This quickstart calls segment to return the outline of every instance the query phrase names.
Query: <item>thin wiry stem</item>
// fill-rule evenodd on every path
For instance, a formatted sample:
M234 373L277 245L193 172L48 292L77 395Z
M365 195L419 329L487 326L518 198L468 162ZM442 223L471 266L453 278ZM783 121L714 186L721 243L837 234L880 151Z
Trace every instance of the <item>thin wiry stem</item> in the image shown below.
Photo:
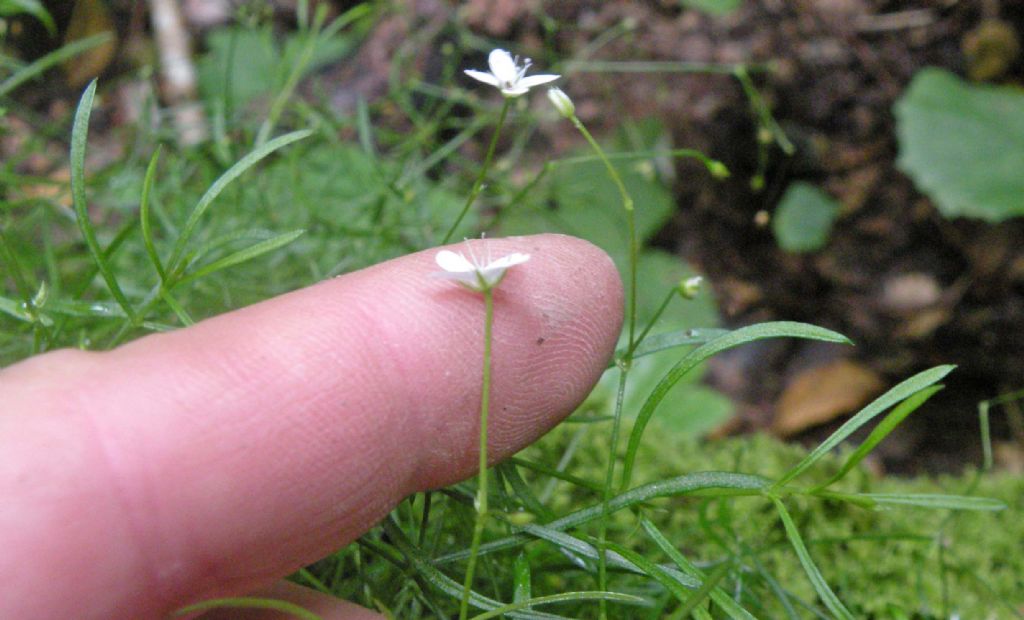
M615 184L620 194L627 217L629 241L629 265L630 271L629 278L630 298L628 312L628 340L630 347L634 343L637 298L636 294L637 282L638 242L636 233L634 204L618 172L601 147L574 113L570 120L584 137L604 164L610 177Z
M443 245L449 242L482 189L484 179L492 161L500 133L508 113L511 103L511 99L505 98L496 126L487 150L483 164L476 178L462 210L447 232L441 243Z
M678 289L674 286L669 292L658 309L633 343L628 348L626 353L623 357L626 359L632 360L634 354L637 348L644 340L650 331L660 318L668 306L678 293Z
M464 620L468 617L469 601L477 558L488 513L488 480L487 473L488 459L487 450L488 432L489 398L491 378L491 360L493 313L493 289L489 288L483 291L485 306L484 352L481 393L479 462L478 485L476 503L477 513L465 578L459 618Z
M598 565L599 581L599 589L607 591L607 568L606 553L607 525L609 514L609 506L614 482L615 460L617 453L626 383L635 347L635 328L636 324L638 241L636 232L634 203L617 171L599 144L573 112L569 118L604 164L610 177L615 184L620 194L627 219L629 242L629 304L627 312L628 336L627 352L623 359L617 360L621 371L614 413L608 465L602 500L602 515L599 525L598 547L599 551ZM603 598L600 602L600 619L607 620L607 603Z

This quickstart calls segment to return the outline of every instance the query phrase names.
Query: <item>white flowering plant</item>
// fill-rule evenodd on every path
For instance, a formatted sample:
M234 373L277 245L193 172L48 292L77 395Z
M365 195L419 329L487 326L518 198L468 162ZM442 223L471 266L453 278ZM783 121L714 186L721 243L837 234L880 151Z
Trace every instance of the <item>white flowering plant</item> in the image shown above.
M291 101L305 69L289 68L284 90L268 90L268 117L246 126L243 115L263 108L231 101L229 88L210 96L214 137L200 150L167 149L149 163L134 161L85 185L84 149L95 84L81 97L72 137L72 205L31 215L54 218L58 231L36 255L23 253L35 228L18 219L25 204L12 206L0 240L3 264L28 267L9 276L18 293L0 296L0 313L21 328L5 334L4 349L30 352L60 346L113 347L143 332L172 330L245 303L415 251L430 251L413 278L428 282L438 301L479 320L466 330L481 358L443 368L449 374L479 368L479 400L457 393L479 411L478 470L471 480L409 498L357 542L296 573L292 580L400 618L888 617L937 615L929 605L876 609L870 594L886 586L834 567L885 563L916 552L930 563L942 549L941 579L918 565L923 593L973 570L973 558L956 563L945 543L956 533L983 530L1021 532L1017 520L985 521L1005 505L975 496L974 487L889 486L866 474L865 459L897 425L938 391L951 366L928 369L879 394L811 451L776 446L746 453L749 440L709 445L698 438L723 424L733 408L722 395L697 380L710 357L755 341L792 337L839 345L850 342L832 330L784 320L726 330L717 326L712 294L716 285L649 241L670 222L677 207L664 169L678 158L691 158L706 167L708 184L728 177L726 166L694 150L666 148L668 129L630 123L628 139L616 144L605 102L596 101L583 64L551 62L558 54L530 49L539 70L518 43L483 45L475 34L445 48L445 84L413 79L379 101L358 102L352 115L333 116L306 100ZM542 269L544 256L533 249L477 237L483 229L505 235L546 230L579 235L602 245L620 269L626 292L624 328L603 377L576 413L537 444L500 464L488 465L490 387L507 360L495 359L494 330L514 296L518 279ZM222 67L252 69L259 37L233 30L234 56L217 38L201 69L220 80ZM339 23L307 15L297 57L312 62L327 35L374 18L366 5ZM93 218L94 203L123 195L123 182L143 176L138 222L125 216L124 204ZM907 507L959 511L934 529L909 516L886 530L885 516ZM35 274L66 274L59 286L27 286ZM69 248L68 213L72 212L86 242ZM546 149L574 140L584 151L570 155ZM389 342L399 360L405 343ZM291 124L296 130L275 137L276 129ZM98 221L124 229L94 230ZM1013 588L991 579L992 590ZM834 449L859 437L844 453ZM141 131L138 144L155 139Z

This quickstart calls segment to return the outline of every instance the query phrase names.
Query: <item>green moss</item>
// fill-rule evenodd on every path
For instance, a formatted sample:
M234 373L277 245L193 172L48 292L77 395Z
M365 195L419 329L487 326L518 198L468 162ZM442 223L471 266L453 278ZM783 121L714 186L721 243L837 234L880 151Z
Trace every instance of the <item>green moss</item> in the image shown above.
M856 617L888 618L893 616L987 618L1019 617L1024 598L1024 560L1019 549L1024 536L1024 479L1006 473L920 478L879 477L860 467L835 486L835 490L894 493L936 493L974 495L1000 499L1010 508L999 512L974 512L907 508L871 510L832 501L801 497L786 501L816 563L837 595ZM810 613L803 606L821 608L769 501L759 497L720 499L675 498L643 511L691 561L706 565L724 561L732 562L727 591L744 588L744 604L759 617L787 617L777 589L785 592L800 618ZM710 442L662 431L646 435L634 484L705 470L738 471L776 478L807 454L804 448L788 445L764 435ZM599 479L607 453L606 425L592 425L568 472L589 479ZM629 515L620 513L614 520L614 540L626 540L639 551L666 562ZM842 459L833 455L799 480L809 486L822 481L837 470ZM548 449L566 445L566 436L576 431L570 426L557 431L544 441ZM580 500L569 495L567 504Z

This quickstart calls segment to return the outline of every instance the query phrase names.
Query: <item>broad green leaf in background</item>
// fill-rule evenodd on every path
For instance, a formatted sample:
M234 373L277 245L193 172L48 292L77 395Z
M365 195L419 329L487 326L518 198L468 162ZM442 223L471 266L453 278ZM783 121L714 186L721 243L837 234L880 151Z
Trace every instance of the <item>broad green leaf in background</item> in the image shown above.
M199 60L197 68L199 88L204 100L210 102L225 98L230 100L234 106L242 107L256 96L268 94L281 78L278 71L279 53L272 31L268 28L258 29L237 27L213 30L207 39L208 52Z
M773 219L773 232L777 242L784 251L795 253L813 252L825 246L840 208L839 203L822 190L808 183L797 181L789 186L776 209Z
M558 166L551 174L545 191L534 191L527 203L514 207L503 214L500 232L506 236L547 232L558 232L584 238L608 252L625 277L628 267L629 243L627 219L618 190L600 161L590 160ZM667 223L675 208L671 195L657 177L655 160L640 159L616 164L619 173L636 206L636 226L641 245ZM638 323L643 326L644 320L663 299L668 287L678 282L665 282L665 287L659 287L641 277L638 304Z
M1024 91L1018 88L968 84L951 73L935 68L926 68L917 73L907 91L894 107L900 151L897 166L914 180L918 188L932 199L945 217L970 217L996 222L1024 214Z
M723 423L733 412L732 402L719 392L700 384L699 379L704 372L697 371L673 387L668 395L656 410L655 422L660 432L683 435L703 435ZM648 291L640 290L638 308L639 324L645 325L656 309L655 294L659 297L680 281L695 274L679 259L659 250L647 249L641 253L638 265L638 279ZM681 355L681 350L671 350L634 360L630 373L623 409L627 419L635 416L650 393ZM695 327L713 326L718 323L717 311L711 295L704 288L694 300L674 301L652 332L656 334ZM615 373L607 373L602 377L596 392L596 396L605 396L608 416L613 413L614 395L618 378Z
M554 168L547 194L537 191L533 202L518 207L503 215L501 233L508 235L555 231L585 238L608 252L625 278L628 267L629 240L626 216L617 190L600 161L584 161ZM729 400L716 391L699 385L700 372L696 372L675 387L659 408L658 423L664 431L684 435L703 434L723 422L733 412ZM641 240L647 240L668 222L675 208L670 194L655 172L659 163L651 158L616 163L618 170L636 206L637 232ZM641 248L638 264L638 325L645 326L667 295L680 281L696 274L682 261L666 252L651 248ZM680 352L672 351L638 358L633 364L623 410L627 418L635 414L658 381L674 364ZM718 321L715 303L705 290L692 301L675 300L652 330L651 335L698 327L713 327ZM617 378L614 373L606 373L588 402L599 415L612 415ZM665 133L649 124L636 126L635 137L642 143L632 145L642 148Z
M297 59L303 45L303 33L294 33L287 36L282 47L271 27L249 28L238 26L211 31L207 41L209 50L198 62L198 79L200 92L207 103L226 100L236 109L241 109L258 96L269 96L282 86L292 65ZM352 47L352 38L336 35L317 43L313 57L306 69L307 73L331 61L343 57Z

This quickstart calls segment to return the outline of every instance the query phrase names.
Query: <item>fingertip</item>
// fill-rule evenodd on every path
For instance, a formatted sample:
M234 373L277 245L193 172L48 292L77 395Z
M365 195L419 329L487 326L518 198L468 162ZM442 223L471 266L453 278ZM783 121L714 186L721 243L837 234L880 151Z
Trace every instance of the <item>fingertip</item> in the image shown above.
M47 437L48 453L66 455L58 462L38 451L24 464L36 472L48 471L32 458L63 469L80 497L56 495L21 508L39 524L75 513L79 534L62 553L111 558L110 548L124 550L122 566L80 575L69 567L50 577L75 584L82 597L93 591L95 609L122 609L130 602L180 604L200 592L235 593L291 571L347 543L367 529L408 493L457 481L474 474L478 447L484 316L481 295L434 277L438 248L399 258L167 334L144 338L109 354L62 354L59 378L46 371L49 356L3 375L37 387L18 393L37 394L60 382L63 390L51 396L55 411L32 410L33 427L8 426L24 445L25 434L48 425L66 430ZM495 293L490 434L491 457L496 461L519 450L566 417L584 398L605 369L621 329L623 289L614 263L600 248L574 237L548 235L489 240L495 258L511 252L530 253L531 260L511 268ZM60 556L24 558L42 575L67 564ZM51 528L38 527L30 533L53 549ZM88 429L89 437L75 437L66 421ZM148 584L129 578L149 574Z

